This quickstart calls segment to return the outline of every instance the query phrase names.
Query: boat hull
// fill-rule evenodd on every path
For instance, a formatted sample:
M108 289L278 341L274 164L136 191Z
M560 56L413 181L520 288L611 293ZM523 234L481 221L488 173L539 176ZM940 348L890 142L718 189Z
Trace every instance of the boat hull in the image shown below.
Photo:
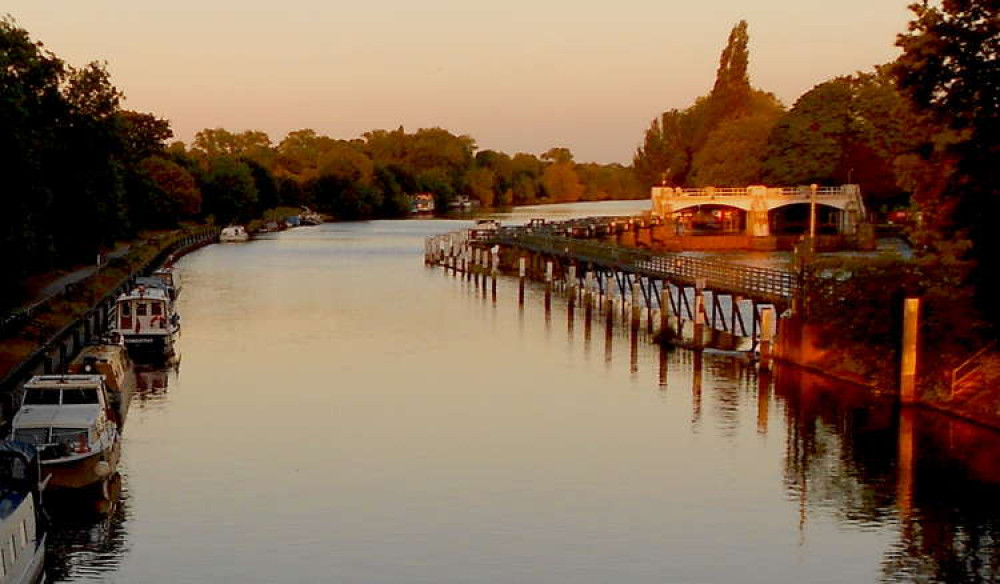
M134 361L146 363L161 361L173 355L173 344L172 335L123 334L123 339L130 356Z
M97 452L88 457L67 461L41 461L42 473L51 477L47 488L54 489L83 489L101 484L116 472L120 456L120 440L116 440L111 447L101 452ZM100 461L107 461L110 470L106 473L98 473L97 466Z

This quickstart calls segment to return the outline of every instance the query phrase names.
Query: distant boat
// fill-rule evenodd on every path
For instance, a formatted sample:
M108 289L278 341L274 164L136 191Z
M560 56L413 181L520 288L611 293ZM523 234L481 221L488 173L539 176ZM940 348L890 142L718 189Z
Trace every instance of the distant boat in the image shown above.
M42 492L47 485L41 476L38 451L32 444L9 440L0 442L0 540L3 544L2 565L0 572L0 584L30 584L43 580L46 535L44 527L45 523L42 508Z
M464 195L459 195L449 202L449 209L456 210L467 210L472 208L473 203L468 196Z
M115 422L103 375L37 375L24 385L24 397L20 408L11 423L13 439L31 444L39 451L42 471L49 474L50 488L81 489L96 486L106 487L109 480L116 471L120 455L120 440L119 425Z
M324 222L322 215L309 209L308 207L303 207L303 211L299 215L300 222L304 225L319 225Z
M233 225L225 228L221 231L219 238L219 242L244 242L249 240L249 235L245 228L241 225Z
M418 215L434 213L435 208L435 204L433 195L429 193L418 193L410 196L410 213Z

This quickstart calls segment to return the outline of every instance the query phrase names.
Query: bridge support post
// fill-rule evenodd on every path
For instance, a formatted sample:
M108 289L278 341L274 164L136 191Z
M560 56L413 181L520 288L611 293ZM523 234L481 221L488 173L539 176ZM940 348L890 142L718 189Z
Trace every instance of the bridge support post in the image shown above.
M705 311L704 300L705 278L699 278L696 280L695 293L695 302L693 319L694 343L696 347L702 347L704 343Z
M524 304L525 284L527 261L526 256L521 256L519 259L519 277L518 300L519 307L523 308Z
M905 298L904 306L903 336L901 362L900 399L904 405L914 404L919 401L916 388L917 370L917 354L919 339L918 332L921 298Z
M569 307L571 314L575 307L577 296L576 287L577 289L576 269L577 269L575 265L568 266L566 279L567 287L567 292Z
M550 261L546 261L545 276L545 287L544 300L545 310L548 315L551 309L551 295L552 289L553 267L553 263Z
M640 325L642 306L640 286L637 280L632 284L631 293L632 312L631 317L631 328L633 332L638 331Z
M665 334L669 327L670 307L670 294L668 280L663 280L660 293L660 330L661 334Z
M761 369L769 369L773 348L773 335L776 327L775 316L775 311L773 307L768 306L761 309L760 344Z

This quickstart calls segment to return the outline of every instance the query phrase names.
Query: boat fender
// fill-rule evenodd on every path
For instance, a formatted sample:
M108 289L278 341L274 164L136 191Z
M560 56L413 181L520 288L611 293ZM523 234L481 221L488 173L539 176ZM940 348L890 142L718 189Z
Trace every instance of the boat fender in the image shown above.
M109 476L111 472L111 467L107 461L102 460L97 462L94 468L94 472L98 477L103 478Z

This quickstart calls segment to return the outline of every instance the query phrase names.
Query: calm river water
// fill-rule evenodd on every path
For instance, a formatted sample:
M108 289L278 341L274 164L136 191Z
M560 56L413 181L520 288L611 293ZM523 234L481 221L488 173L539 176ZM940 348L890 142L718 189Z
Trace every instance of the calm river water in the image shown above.
M185 286L178 306L183 318L179 367L143 375L143 394L134 401L125 433L120 499L107 515L55 513L48 573L55 582L635 583L656 582L984 582L1000 580L1000 435L920 411L903 415L852 390L781 368L769 376L731 355L660 350L642 335L633 346L626 331L569 320L560 299L546 320L538 288L530 288L524 312L518 310L515 280L501 280L497 304L480 296L472 285L421 263L424 237L469 225L469 221L407 220L302 227L242 244L212 245L182 259L177 266ZM520 209L509 219L633 212L637 203Z

